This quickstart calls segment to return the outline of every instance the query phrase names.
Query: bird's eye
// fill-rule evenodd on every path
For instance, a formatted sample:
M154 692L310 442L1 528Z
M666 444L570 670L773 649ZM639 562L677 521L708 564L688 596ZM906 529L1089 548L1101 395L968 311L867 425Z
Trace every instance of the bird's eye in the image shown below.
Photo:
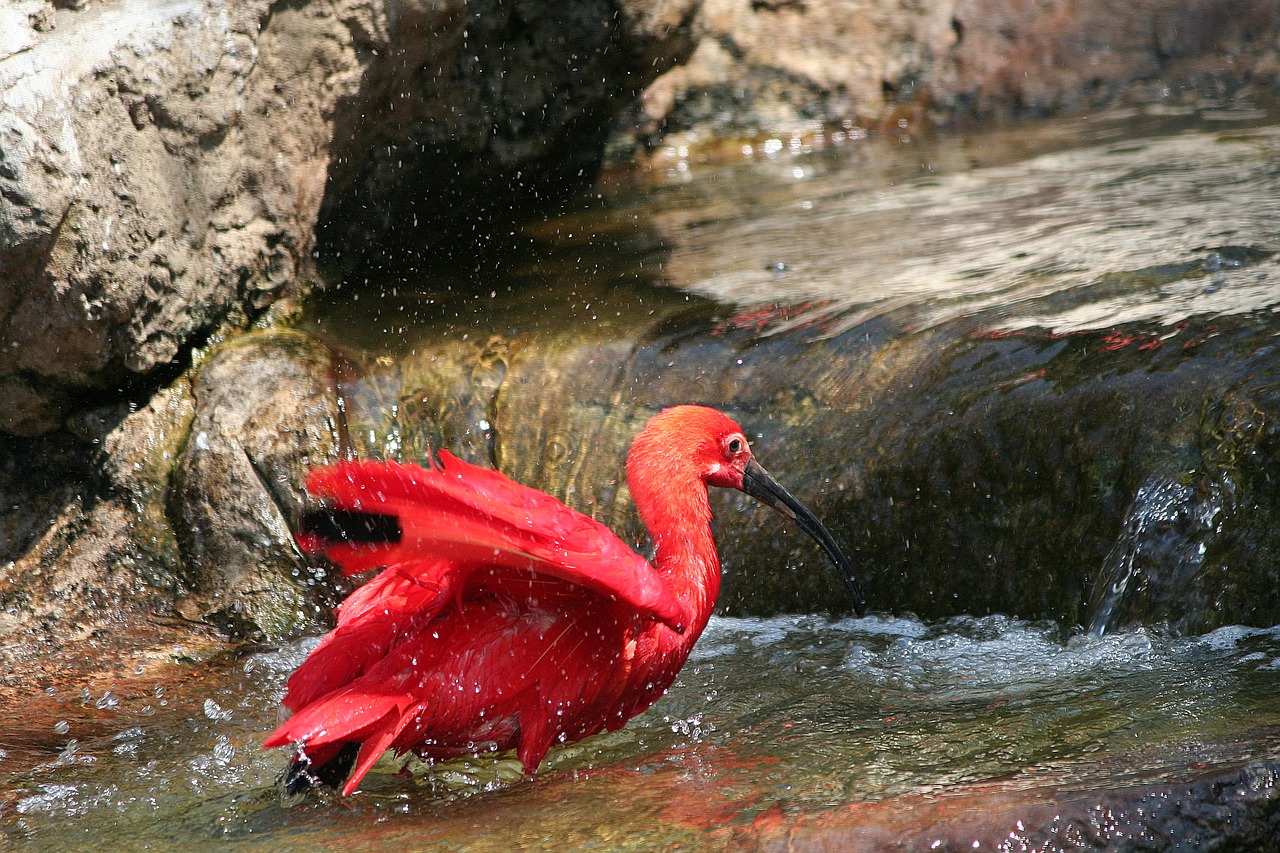
M744 443L742 439L735 437L730 440L727 444L726 447L729 453L735 455L742 451Z

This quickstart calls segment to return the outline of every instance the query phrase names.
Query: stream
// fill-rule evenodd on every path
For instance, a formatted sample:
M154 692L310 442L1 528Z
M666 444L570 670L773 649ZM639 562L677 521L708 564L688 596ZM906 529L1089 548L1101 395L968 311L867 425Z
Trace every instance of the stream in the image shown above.
M733 504L716 505L729 575L724 602L670 694L623 730L554 749L533 781L509 755L427 765L386 756L353 797L284 798L277 784L287 759L257 746L276 725L284 681L317 640L314 635L222 656L138 661L130 682L36 696L27 720L0 719L0 845L22 850L220 848L235 850L677 850L802 848L975 850L1196 849L1280 841L1280 630L1269 617L1206 591L1203 575L1228 529L1237 565L1240 537L1271 541L1238 519L1253 481L1232 472L1190 480L1176 453L1158 450L1167 467L1125 470L1131 489L1100 498L1101 544L1062 553L1034 583L1044 602L1016 585L1030 564L993 550L980 581L930 576L969 541L946 514L906 513L899 486L877 485L891 442L873 404L914 395L949 412L982 409L972 398L938 396L962 377L1004 401L1072 365L1124 364L1126 374L1174 376L1193 355L1247 365L1232 391L1251 401L1275 400L1280 326L1280 123L1252 105L1203 104L1196 108L1075 118L969 136L848 141L766 140L744 146L741 164L696 164L677 152L648 172L609 175L598 194L466 260L370 288L352 280L315 300L295 326L341 349L351 372L342 380L354 446L363 452L410 457L435 444L514 466L517 479L570 494L585 481L518 460L519 440L499 428L518 392L486 407L468 396L486 383L578 381L582 397L597 394L593 371L627 365L602 398L631 399L630 384L693 389L712 402L793 362L847 359L865 377L889 377L865 395L846 371L815 372L811 396L767 384L764 395L814 433L823 395L846 407L830 433L865 425L881 469L856 461L858 477L825 474L834 497L818 512L844 542L881 523L911 523L922 539L854 548L868 579L869 617L853 620L825 602L831 578L769 600L819 615L779 615L752 595L753 571L792 577L790 560L754 557ZM500 369L463 371L467 389L442 392L435 417L414 420L415 376L437 377L454 350L480 342L503 357ZM922 340L959 348L925 391L894 373ZM779 474L783 449L761 438L760 457ZM1074 374L1044 393L1059 398L1083 381ZM1061 477L1035 469L1046 488L1064 489ZM598 515L623 524L603 495ZM919 402L902 419L924 425Z
M754 843L762 814L819 814L853 804L955 797L993 788L1031 800L1048 792L1148 786L1235 765L1246 748L1252 760L1280 761L1280 630L1226 628L1190 639L1144 630L1094 637L1066 635L1055 625L990 616L933 623L885 617L832 621L806 615L769 618L715 618L671 694L623 730L554 750L535 781L524 781L515 759L486 757L434 766L385 758L349 801L327 794L288 803L276 787L284 756L257 748L275 722L283 680L314 643L313 639L250 655L198 684L112 705L110 696L65 697L64 746L24 773L0 836L27 849L156 849L218 840L226 849L469 849L705 849ZM86 706L98 712L94 737L77 737Z

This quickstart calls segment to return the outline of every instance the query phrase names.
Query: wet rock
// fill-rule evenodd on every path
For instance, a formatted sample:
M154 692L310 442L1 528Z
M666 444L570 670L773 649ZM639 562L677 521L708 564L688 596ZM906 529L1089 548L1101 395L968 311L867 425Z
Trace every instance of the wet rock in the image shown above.
M793 403L773 413L789 433L814 433L799 481L825 483L824 513L857 555L880 606L934 617L967 612L1005 612L1075 624L1090 623L1089 592L1115 543L1127 540L1150 559L1144 593L1131 588L1122 625L1163 621L1194 633L1226 624L1269 625L1280 619L1273 534L1265 532L1276 496L1265 472L1277 464L1273 427L1278 401L1272 376L1271 318L1265 313L1258 317L1193 321L1169 336L1157 347L1137 329L1105 330L1060 336L1036 333L994 337L951 326L878 345L872 328L830 341L827 364L803 350L788 358L781 343L767 343L754 354L765 365L771 360L814 400L807 411ZM1185 485L1195 526L1151 524L1136 534L1123 521L1141 487L1157 474ZM1225 457L1205 437L1204 414L1223 406L1224 392L1250 400L1253 427L1229 433L1238 451ZM742 604L797 595L809 606L820 606L814 589L789 590L765 575L734 589ZM726 538L726 556L737 556L738 543L751 538ZM833 435L821 426L834 418L840 427ZM782 378L760 379L763 387L778 387Z
M1274 537L1262 531L1276 494L1263 473L1277 461L1273 434L1277 401L1271 374L1266 314L1236 322L1196 320L1158 346L1142 348L1155 339L1130 330L1066 336L1019 336L1013 340L958 342L924 374L910 375L900 409L881 411L855 513L871 529L886 523L902 532L874 539L870 559L914 581L912 608L931 613L950 597L979 598L995 611L1047 615L1067 623L1086 624L1101 616L1080 592L1104 581L1107 553L1128 548L1145 567L1112 618L1118 625L1164 622L1194 633L1233 622L1268 626L1280 618L1280 600L1275 593ZM1256 429L1231 434L1242 452L1223 457L1206 437L1205 416L1239 393L1257 412ZM1134 529L1135 501L1156 482L1180 484L1172 509ZM1231 531L1237 527L1251 531L1248 542ZM995 566L1018 567L1017 571L993 572Z
M710 147L718 137L820 132L825 125L843 133L861 126L919 133L933 124L973 116L1043 115L1067 108L1097 106L1132 88L1152 85L1165 97L1186 87L1217 98L1246 83L1274 84L1280 65L1274 39L1280 24L1274 5L1263 0L1228 6L1216 1L1142 0L1120 6L1096 3L1010 3L979 0L925 4L849 2L845 0L768 0L705 0L693 20L699 43L690 60L646 89L639 126L651 142L672 134L680 143Z
M341 418L332 382L333 355L310 337L288 332L248 335L217 349L201 367L193 391L195 411L183 450L176 462L167 501L182 557L183 581L190 593L177 604L189 618L213 624L230 636L281 637L327 614L320 603L332 604L332 584L318 566L306 572L289 528L302 503L306 469L332 459L340 444Z

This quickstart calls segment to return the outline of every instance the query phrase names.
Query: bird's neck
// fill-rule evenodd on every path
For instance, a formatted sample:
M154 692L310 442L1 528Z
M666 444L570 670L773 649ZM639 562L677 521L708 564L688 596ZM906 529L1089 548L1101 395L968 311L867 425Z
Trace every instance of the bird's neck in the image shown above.
M710 525L711 511L706 486L700 480L683 488L668 489L664 500L646 500L643 493L635 497L641 516L655 543L654 567L670 584L674 594L689 607L692 619L690 642L700 634L714 608L720 585L720 564Z

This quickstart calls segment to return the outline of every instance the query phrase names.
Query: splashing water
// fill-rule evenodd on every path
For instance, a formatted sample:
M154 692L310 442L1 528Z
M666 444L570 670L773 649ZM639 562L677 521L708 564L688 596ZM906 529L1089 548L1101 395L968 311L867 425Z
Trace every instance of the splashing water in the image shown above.
M1210 538L1216 530L1228 489L1225 484L1215 483L1202 492L1162 475L1152 475L1139 489L1124 519L1120 538L1106 558L1092 597L1089 634L1100 637L1115 627L1126 610L1140 597L1150 602L1148 613L1171 601L1179 601L1185 607L1191 587L1204 560Z

